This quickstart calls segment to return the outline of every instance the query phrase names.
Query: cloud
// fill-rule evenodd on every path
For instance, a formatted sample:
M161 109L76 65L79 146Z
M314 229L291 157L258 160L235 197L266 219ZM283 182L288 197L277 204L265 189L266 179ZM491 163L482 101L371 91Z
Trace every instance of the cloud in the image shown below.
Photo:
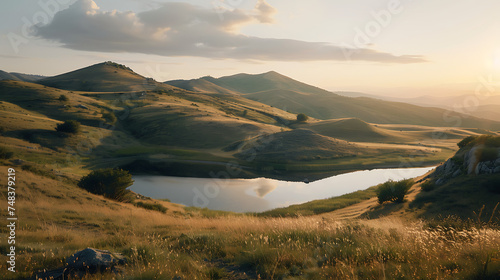
M126 52L152 54L167 56L188 56L218 59L235 59L271 61L358 60L392 63L412 63L426 61L420 56L408 55L398 56L365 48L357 49L349 47L342 47L323 42L308 42L290 39L263 38L243 35L239 31L240 27L252 24L268 24L274 22L275 9L264 0L258 0L254 10L207 8L186 3L175 2L163 3L158 7L141 13L112 11L102 11L93 0L79 0L67 9L57 13L49 24L35 27L35 32L38 37L61 43L64 47L77 50L104 52Z
M260 179L258 183L258 187L257 185L254 190L256 194L259 198L263 198L268 194L277 188L277 186L271 182L268 181L264 179Z

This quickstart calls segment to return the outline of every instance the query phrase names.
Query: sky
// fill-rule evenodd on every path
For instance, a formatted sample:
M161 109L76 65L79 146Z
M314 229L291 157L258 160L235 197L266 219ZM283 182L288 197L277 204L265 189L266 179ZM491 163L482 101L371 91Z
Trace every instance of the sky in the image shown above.
M54 0L5 0L0 3L0 70L52 76L105 61L113 61L127 65L137 72L160 81L197 78L208 75L218 77L242 73L254 74L275 71L300 81L333 91L355 91L389 96L410 97L422 95L455 95L472 93L483 80L500 85L500 50L500 2L496 0L473 1L469 0L420 0L312 0L306 1L260 0Z

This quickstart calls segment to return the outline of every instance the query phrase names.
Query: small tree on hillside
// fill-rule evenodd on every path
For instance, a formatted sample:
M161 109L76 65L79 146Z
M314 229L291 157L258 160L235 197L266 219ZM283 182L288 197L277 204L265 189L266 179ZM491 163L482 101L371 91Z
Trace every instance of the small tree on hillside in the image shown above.
M61 94L58 99L58 100L62 102L66 102L70 100L69 99L66 95L62 94Z
M102 169L93 171L87 175L81 178L82 179L78 182L78 186L94 194L101 195L112 199L119 200L123 200L127 192L126 189L133 184L132 176L128 171L120 169L115 169L110 168L106 169Z
M9 149L5 147L0 146L0 159L9 159L13 157L14 153Z
M102 113L102 117L107 123L111 124L115 124L117 120L117 118L113 111L109 112L103 111Z
M380 185L377 191L377 195L379 203L381 204L387 201L392 202L400 203L404 202L405 197L407 193L413 184L413 179L405 179L407 180L396 181L390 180Z
M80 131L80 123L74 120L68 120L61 124L58 124L56 128L56 131L60 132L76 134L77 133Z
M308 116L302 113L301 113L297 115L297 121L300 122L306 122L309 118Z

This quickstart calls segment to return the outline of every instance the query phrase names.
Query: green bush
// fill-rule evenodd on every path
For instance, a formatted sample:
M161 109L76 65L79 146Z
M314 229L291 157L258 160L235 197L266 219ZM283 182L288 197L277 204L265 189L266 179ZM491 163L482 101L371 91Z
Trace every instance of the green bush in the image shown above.
M159 212L166 213L168 209L162 205L161 204L151 203L142 202L138 202L133 204L136 206L149 210L157 211Z
M78 182L78 186L92 193L100 195L104 195L106 197L117 200L123 200L125 197L127 192L126 189L133 184L132 176L128 171L120 169L115 169L110 168L106 169L102 169L93 171L89 174L81 178L82 179Z
M301 113L297 115L297 121L300 122L306 122L309 118L308 116L302 113Z
M475 141L478 137L479 136L468 136L463 139L456 145L460 148L462 148L466 146Z
M112 111L110 112L104 112L102 113L102 117L107 123L111 124L115 124L117 120L117 119L114 113Z
M14 153L12 151L5 147L0 147L0 159L9 159L13 157Z
M479 148L476 152L476 156L480 162L489 161L497 160L499 152L497 148L491 147L485 147L480 149Z
M61 94L58 99L59 101L64 102L69 101L69 99L66 95L62 94Z
M387 201L399 203L404 202L404 199L408 191L414 183L412 179L405 179L407 180L396 181L390 180L380 185L377 190L377 195L379 203L381 204Z
M469 145L474 145L483 144L487 147L500 147L500 136L488 135L480 135L478 136L469 136L465 138L462 140L457 144L460 149Z
M80 123L74 120L68 120L61 124L58 124L56 128L56 131L61 132L76 134L77 133L80 131Z
M429 180L425 181L425 182L421 184L421 187L422 191L427 192L431 191L435 189L435 184L432 180Z

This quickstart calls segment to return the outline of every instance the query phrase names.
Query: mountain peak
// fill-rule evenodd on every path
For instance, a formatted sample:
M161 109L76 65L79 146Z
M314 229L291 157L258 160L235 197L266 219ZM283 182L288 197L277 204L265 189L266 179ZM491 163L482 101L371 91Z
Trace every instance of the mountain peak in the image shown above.
M104 92L123 91L132 91L153 90L159 87L163 89L172 89L172 87L157 82L150 78L146 78L135 72L130 68L122 64L110 61L106 61L73 71L41 80L37 82L47 86L68 90L85 91L100 91Z

